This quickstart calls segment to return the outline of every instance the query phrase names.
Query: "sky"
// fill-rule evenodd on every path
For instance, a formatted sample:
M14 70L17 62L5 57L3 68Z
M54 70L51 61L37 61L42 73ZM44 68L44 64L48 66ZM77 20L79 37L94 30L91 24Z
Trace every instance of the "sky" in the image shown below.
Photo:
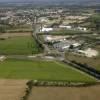
M38 2L36 3L41 2L56 2L54 1L59 2L63 2L70 3L68 2L77 3L83 3L81 2L92 3L90 2L95 3L97 2L100 3L100 0L0 0L0 2L27 2L25 3L32 2Z
M94 0L0 0L0 1L5 2L14 1L12 2L17 1L15 2L20 1L28 1L26 2L31 1L96 1ZM98 1L100 0L95 0Z

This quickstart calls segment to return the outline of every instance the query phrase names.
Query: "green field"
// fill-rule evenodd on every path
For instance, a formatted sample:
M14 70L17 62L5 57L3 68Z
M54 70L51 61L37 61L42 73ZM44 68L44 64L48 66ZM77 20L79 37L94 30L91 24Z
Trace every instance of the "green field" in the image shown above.
M55 35L70 35L83 34L90 34L92 33L88 31L88 32L81 31L79 30L71 30L65 29L61 29L59 30L58 30L50 32L50 34Z
M60 80L67 81L82 82L94 82L95 80L91 78L87 75L85 75L81 73L80 72L70 68L70 66L68 65L63 64L59 62L43 61L34 61L18 60L13 60L9 59L11 60L6 60L2 62L0 62L0 78L13 79L30 79L34 80L32 79L41 80Z
M30 54L35 54L40 52L41 50L41 49L35 41L31 36L25 36L21 37L18 37L8 38L4 40L0 40L0 54L4 54L8 55L11 54L15 54L16 56L16 54L20 55L27 54L25 55Z

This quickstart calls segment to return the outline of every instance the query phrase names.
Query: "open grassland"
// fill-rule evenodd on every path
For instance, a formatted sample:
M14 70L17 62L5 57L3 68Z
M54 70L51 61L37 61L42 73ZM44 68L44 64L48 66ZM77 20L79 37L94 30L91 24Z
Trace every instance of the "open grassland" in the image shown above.
M28 100L99 100L100 98L100 85L97 86L85 87L74 88L76 87L33 87L31 94L29 96Z
M0 62L0 78L11 79L25 79L40 80L49 80L47 81L52 80L52 81L54 80L67 81L82 82L95 82L95 80L91 78L87 75L83 74L76 70L71 68L69 65L66 65L58 62L48 61L34 61L18 60L14 60L8 59L10 60L6 60L2 62Z
M26 89L27 87L26 82L27 84L28 80L14 80L4 79L0 79L0 100L21 100L21 99L25 94Z
M1 38L0 43L0 54L7 54L5 55L15 54L16 56L16 54L20 55L21 53L21 55L26 54L24 55L31 54L35 54L40 52L41 50L41 49L36 42L31 36L22 36L24 37L20 36L22 37L15 37L11 38L13 37L3 39L3 41Z

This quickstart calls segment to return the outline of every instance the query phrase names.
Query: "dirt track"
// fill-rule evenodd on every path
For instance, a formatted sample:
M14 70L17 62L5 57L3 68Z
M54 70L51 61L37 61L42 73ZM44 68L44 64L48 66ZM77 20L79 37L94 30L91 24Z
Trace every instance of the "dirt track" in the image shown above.
M32 92L30 95L28 100L100 100L100 85L98 86L88 87L82 88L78 88L72 87L74 88L70 87L33 87Z
M20 98L24 96L25 95L25 91L27 87L26 84L27 80L8 80L4 79L6 80L3 79L1 80L0 81L0 100L22 100Z

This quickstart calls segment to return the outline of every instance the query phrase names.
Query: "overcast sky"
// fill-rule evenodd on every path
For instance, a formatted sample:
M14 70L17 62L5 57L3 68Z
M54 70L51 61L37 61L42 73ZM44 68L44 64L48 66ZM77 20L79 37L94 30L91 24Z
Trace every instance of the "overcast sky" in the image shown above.
M61 1L68 2L87 2L85 1L94 2L100 2L100 0L0 0L0 2L31 2L31 1L35 2L33 1L37 2L46 1L47 3L47 1L51 2L56 1L57 2Z
M7 1L28 1L26 2L31 1L90 1L90 0L0 0L0 1L4 1L2 2ZM95 1L96 0L92 0L91 1ZM100 0L98 0L98 1L99 1Z

